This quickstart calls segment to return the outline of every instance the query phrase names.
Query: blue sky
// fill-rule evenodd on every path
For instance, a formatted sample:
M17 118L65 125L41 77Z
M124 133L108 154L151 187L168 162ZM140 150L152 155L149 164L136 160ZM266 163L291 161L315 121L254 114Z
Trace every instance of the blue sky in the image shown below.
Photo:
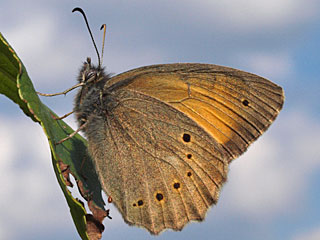
M99 46L102 36L99 28L103 22L108 27L104 61L108 71L117 73L141 66L159 63L184 62L203 62L233 67L266 77L284 88L286 97L285 105L278 118L266 133L242 156L231 164L228 181L223 188L218 204L210 209L204 222L188 224L181 232L166 231L158 237L153 237L143 229L127 226L114 208L110 205L113 220L104 220L106 228L103 239L234 239L313 240L320 239L320 191L319 187L320 177L320 67L320 31L319 18L320 0L270 0L266 1L242 0L216 1L212 0L156 1L139 0L133 1L55 1L49 2L31 0L27 2L2 0L0 14L0 30L21 58L36 89L46 93L61 91L73 85L82 62L89 56L96 62L95 52L81 16L70 11L78 5L85 10ZM46 138L40 126L27 118L15 103L0 95L0 210L0 239L79 239L74 226L65 200L54 175L49 148ZM72 109L74 92L65 97L41 99L61 116ZM72 116L66 120L72 127L77 126Z

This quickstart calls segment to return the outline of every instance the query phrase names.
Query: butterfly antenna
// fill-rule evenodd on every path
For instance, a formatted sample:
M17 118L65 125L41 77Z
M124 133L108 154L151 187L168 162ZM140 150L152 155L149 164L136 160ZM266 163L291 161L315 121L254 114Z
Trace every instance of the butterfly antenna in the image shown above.
M101 61L100 57L96 44L94 40L93 35L90 29L88 21L84 12L81 8L77 7L73 9L72 12L78 11L79 12L83 15L84 19L90 35L94 46L97 54L99 66L99 70L101 67Z
M106 34L106 24L103 24L100 29L100 30L104 29L103 38L102 47L101 60L101 64L102 66L104 51L105 40Z

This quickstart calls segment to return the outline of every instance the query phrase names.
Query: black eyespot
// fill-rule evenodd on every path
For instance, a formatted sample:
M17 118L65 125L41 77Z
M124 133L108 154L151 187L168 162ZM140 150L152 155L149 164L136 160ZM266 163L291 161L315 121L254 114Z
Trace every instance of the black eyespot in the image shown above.
M142 206L143 204L143 200L139 200L138 202L138 206Z
M136 203L133 203L133 206L136 207L137 206Z
M190 159L192 158L192 154L187 154L187 158Z
M159 193L156 194L156 199L159 201L163 200L163 194Z
M179 189L180 187L180 183L177 182L173 184L173 186L175 189Z
M183 136L183 141L186 142L190 142L191 138L192 137L188 134L184 133Z
M242 101L242 103L244 106L248 106L249 105L249 101L245 99L245 100Z
M187 172L187 176L190 177L192 176L192 174L189 170L189 172Z

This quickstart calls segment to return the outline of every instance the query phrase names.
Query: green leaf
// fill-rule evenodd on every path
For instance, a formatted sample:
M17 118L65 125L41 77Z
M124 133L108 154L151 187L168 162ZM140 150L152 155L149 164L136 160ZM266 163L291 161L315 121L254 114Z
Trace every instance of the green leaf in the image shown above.
M12 48L0 33L0 92L19 105L25 114L41 125L48 139L51 151L53 167L58 181L66 199L74 222L77 230L82 239L89 239L89 236L101 237L101 233L103 230L102 219L109 214L104 208L104 203L101 194L101 186L93 164L91 159L87 152L86 144L86 140L77 134L72 138L57 145L55 143L64 138L74 131L63 120L55 120L56 114L41 102L36 92L23 64L15 52ZM88 203L90 209L93 215L87 213L82 203L73 197L67 187L72 185L69 179L69 174L73 175L77 182L78 187L81 194Z

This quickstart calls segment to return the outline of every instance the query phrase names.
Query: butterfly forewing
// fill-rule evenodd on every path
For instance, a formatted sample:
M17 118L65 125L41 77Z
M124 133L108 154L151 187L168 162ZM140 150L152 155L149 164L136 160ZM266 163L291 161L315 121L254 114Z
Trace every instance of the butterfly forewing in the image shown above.
M283 105L284 97L282 88L268 80L253 74L230 68L207 64L165 64L139 68L119 75L111 79L110 84L126 82L126 85L122 88L133 90L160 100L172 106L193 120L202 128L212 136L229 153L226 157L230 161L244 152L250 144L260 136L271 124L277 116Z

